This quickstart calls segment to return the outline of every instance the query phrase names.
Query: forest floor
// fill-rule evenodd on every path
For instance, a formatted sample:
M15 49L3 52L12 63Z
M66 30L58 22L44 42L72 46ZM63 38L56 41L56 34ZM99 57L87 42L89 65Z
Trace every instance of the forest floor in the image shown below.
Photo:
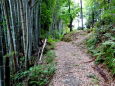
M75 37L74 41L68 42L64 42L62 41L57 43L56 46L56 50L55 48L56 55L57 57L55 61L56 61L57 65L57 70L50 84L50 86L115 86L115 83L108 83L110 84L106 83L106 82L102 76L101 78L101 76L94 68L95 66L94 61L90 62L88 61L91 61L91 56L92 55L88 54L87 49L85 44L85 40L90 36L91 36L91 33L87 33L86 31L79 31L81 32L77 33L74 35Z

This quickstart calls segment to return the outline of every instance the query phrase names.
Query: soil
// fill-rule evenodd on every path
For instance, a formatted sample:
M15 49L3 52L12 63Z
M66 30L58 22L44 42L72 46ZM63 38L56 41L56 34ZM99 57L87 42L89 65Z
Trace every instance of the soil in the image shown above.
M56 61L57 65L57 70L49 86L115 86L115 84L112 80L112 82L110 82L111 80L107 82L107 80L106 82L102 76L101 78L101 76L98 72L98 71L94 69L95 66L94 61L90 62L88 62L92 60L92 59L91 55L87 53L87 49L85 45L85 40L90 36L91 36L92 33L88 33L85 31L81 31L78 33L76 33L75 38L73 41L69 42L64 42L62 41L57 43L56 46L56 51L55 49L56 55L57 57L55 61Z

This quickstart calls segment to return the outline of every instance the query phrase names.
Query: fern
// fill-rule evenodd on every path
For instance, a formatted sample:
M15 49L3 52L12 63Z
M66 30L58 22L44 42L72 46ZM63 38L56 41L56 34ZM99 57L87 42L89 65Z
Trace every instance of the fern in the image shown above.
M94 55L92 56L96 56L97 58L96 57L96 62L97 64L101 63L106 64L108 68L109 68L113 75L115 75L115 40L114 29L112 29L105 27L107 28L102 29L104 28L98 29L96 30L96 34L93 34L93 36L87 40L87 43L89 51Z

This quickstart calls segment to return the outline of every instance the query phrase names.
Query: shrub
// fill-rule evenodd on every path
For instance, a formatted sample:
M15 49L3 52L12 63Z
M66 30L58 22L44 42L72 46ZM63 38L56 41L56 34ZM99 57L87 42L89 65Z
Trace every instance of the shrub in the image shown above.
M40 64L36 66L30 67L28 70L24 71L25 70L21 71L20 71L16 74L11 75L11 77L12 81L16 81L17 84L14 86L24 86L23 82L24 83L27 83L23 81L26 80L27 80L29 85L30 86L44 86L48 85L48 84L50 81L55 72L56 69L55 66L54 58L56 57L55 54L55 53L51 48L49 51L48 50L44 56L43 63Z
M55 70L55 65L53 64L49 64L47 65L41 65L30 68L29 73L29 84L33 86L34 85L40 86L44 86L48 84L49 83L52 76L55 72L56 68Z
M55 52L51 50L49 51L45 54L45 63L50 64L48 63L52 63L54 59L56 56L55 57Z
M115 74L115 32L114 28L112 28L108 26L109 27L105 26L105 28L103 25L103 28L97 29L96 30L92 37L88 39L86 43L87 43L87 46L89 50L93 55L94 56L96 56L97 57L96 62L96 63L100 64L98 63L106 64L108 68L112 73L114 76Z

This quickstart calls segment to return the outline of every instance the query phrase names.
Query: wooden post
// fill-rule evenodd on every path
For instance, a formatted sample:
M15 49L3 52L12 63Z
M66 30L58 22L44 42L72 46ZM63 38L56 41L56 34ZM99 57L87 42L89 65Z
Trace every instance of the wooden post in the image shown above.
M41 62L42 58L44 49L46 45L47 39L45 39L42 49L40 57L39 61L40 60Z

